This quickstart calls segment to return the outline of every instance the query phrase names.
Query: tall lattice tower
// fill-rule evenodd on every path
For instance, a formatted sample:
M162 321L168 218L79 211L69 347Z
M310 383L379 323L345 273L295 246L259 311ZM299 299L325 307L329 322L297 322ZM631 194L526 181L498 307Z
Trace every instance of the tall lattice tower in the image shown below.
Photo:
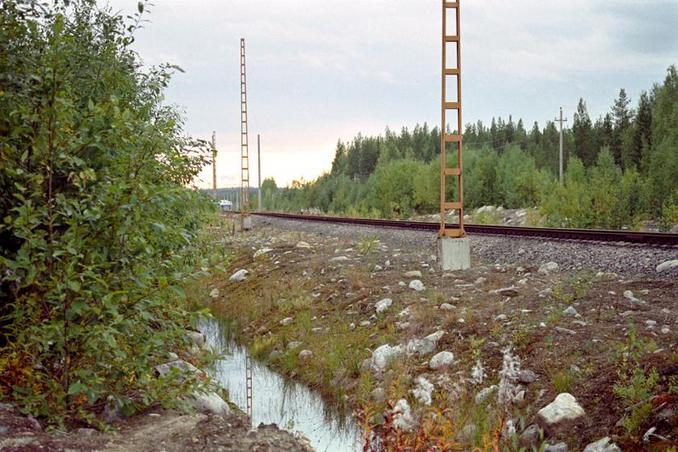
M248 125L247 94L246 71L245 38L241 38L240 43L240 76L241 98L241 180L240 195L241 229L244 230L250 229L251 225L251 220L249 217L249 166L248 143Z
M441 148L440 191L441 215L440 236L458 238L465 235L464 226L462 159L462 110L461 87L461 51L460 28L460 1L443 1L442 12L442 92L441 115ZM446 214L450 211L458 211L459 223L458 227L448 227L446 220ZM447 200L448 184L448 178L455 178L457 182L452 184L453 200ZM457 129L448 132L448 112L456 112L456 118L451 118L452 127ZM454 162L448 168L447 151L452 151ZM452 12L453 20L448 20L448 15ZM448 90L448 84L451 80L452 89Z
M461 72L461 29L460 0L454 1L442 0L442 88L440 146L441 150L440 181L440 263L443 271L463 270L470 267L470 242L465 236L463 198L462 142L462 95ZM458 212L458 225L447 225L447 212ZM448 167L447 152L451 152L452 162ZM447 198L451 192L452 199Z

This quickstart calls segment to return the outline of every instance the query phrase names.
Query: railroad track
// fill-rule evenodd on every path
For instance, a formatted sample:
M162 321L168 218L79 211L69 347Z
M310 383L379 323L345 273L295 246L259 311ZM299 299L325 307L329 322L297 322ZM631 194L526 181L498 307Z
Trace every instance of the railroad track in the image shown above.
M542 238L553 240L563 240L626 243L651 246L678 247L678 234L670 233L641 232L613 230L557 228L541 228L488 225L466 224L465 229L467 233ZM295 220L341 224L369 226L428 231L435 232L439 230L439 223L414 221L340 217L309 215L273 212L254 212L253 215L265 217L272 217Z

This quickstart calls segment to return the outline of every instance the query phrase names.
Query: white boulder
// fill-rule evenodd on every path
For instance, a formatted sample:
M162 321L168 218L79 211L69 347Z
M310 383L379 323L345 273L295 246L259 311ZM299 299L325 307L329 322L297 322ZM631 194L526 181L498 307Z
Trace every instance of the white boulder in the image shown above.
M409 283L409 288L414 290L418 292L424 291L425 287L421 280L417 279L413 280Z
M452 352L446 351L442 351L433 356L429 362L429 367L433 370L438 370L446 368L450 366L454 363L454 356Z
M408 355L417 355L422 356L433 352L435 349L439 340L441 339L444 334L444 331L440 330L420 339L418 338L410 340L407 344L405 348Z
M229 278L232 281L241 282L245 280L249 272L245 269L241 269L237 271Z
M604 438L589 444L585 447L583 452L621 452L621 449L608 437L604 437Z
M562 393L557 396L553 402L539 410L537 417L545 427L556 427L565 422L577 420L585 415L584 409L579 405L574 396L568 393Z
M388 298L384 298L376 303L375 305L375 309L377 313L381 313L387 310L391 306L393 302L392 299Z
M215 392L211 391L206 393L195 391L189 398L189 402L197 411L205 413L222 415L231 413L231 410L227 403Z
M384 344L373 351L370 363L371 369L375 372L383 372L392 360L400 356L403 352L402 347L398 345L393 347L388 344Z
M410 391L413 395L421 404L426 405L430 405L432 401L432 393L434 389L434 385L430 382L423 376L419 376L415 381L416 385L414 389Z

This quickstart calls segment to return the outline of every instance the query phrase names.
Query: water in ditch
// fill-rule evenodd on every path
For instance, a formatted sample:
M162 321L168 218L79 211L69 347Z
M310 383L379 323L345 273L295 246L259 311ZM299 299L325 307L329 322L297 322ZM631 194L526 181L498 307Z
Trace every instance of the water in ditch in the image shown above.
M302 432L310 441L314 449L318 451L338 452L362 450L359 439L358 429L354 421L349 417L343 416L325 403L320 394L298 383L288 380L255 360L252 361L253 407L252 411L253 425L274 423L283 429ZM216 364L213 377L229 392L230 400L246 412L246 392L245 371L247 352L246 348L238 345L232 340L228 322L212 320L203 324L201 328L206 337L208 344L216 351L225 352L225 357Z

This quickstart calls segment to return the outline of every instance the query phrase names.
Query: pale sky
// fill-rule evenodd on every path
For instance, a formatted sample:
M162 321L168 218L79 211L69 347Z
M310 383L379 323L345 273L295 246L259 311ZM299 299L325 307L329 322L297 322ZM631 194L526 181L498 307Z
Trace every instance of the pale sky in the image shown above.
M167 103L179 105L185 110L187 134L209 140L214 129L217 134L219 186L238 186L240 165L239 38L246 38L251 165L251 185L256 186L256 133L262 134L262 178L274 177L280 186L302 177L309 181L330 169L337 140L350 140L357 134L382 134L387 126L394 130L425 122L435 127L440 120L441 0L156 0L144 29L137 34L136 48L147 65L167 62L181 66L186 72L176 74L166 94ZM554 118L561 105L570 120L579 98L584 96L593 119L607 111L621 87L626 88L635 106L640 92L663 80L667 66L678 63L678 0L462 0L463 122L488 121L494 116L523 118L527 126ZM107 0L114 9L130 13L136 11L137 0ZM211 186L211 168L206 169L198 186Z

